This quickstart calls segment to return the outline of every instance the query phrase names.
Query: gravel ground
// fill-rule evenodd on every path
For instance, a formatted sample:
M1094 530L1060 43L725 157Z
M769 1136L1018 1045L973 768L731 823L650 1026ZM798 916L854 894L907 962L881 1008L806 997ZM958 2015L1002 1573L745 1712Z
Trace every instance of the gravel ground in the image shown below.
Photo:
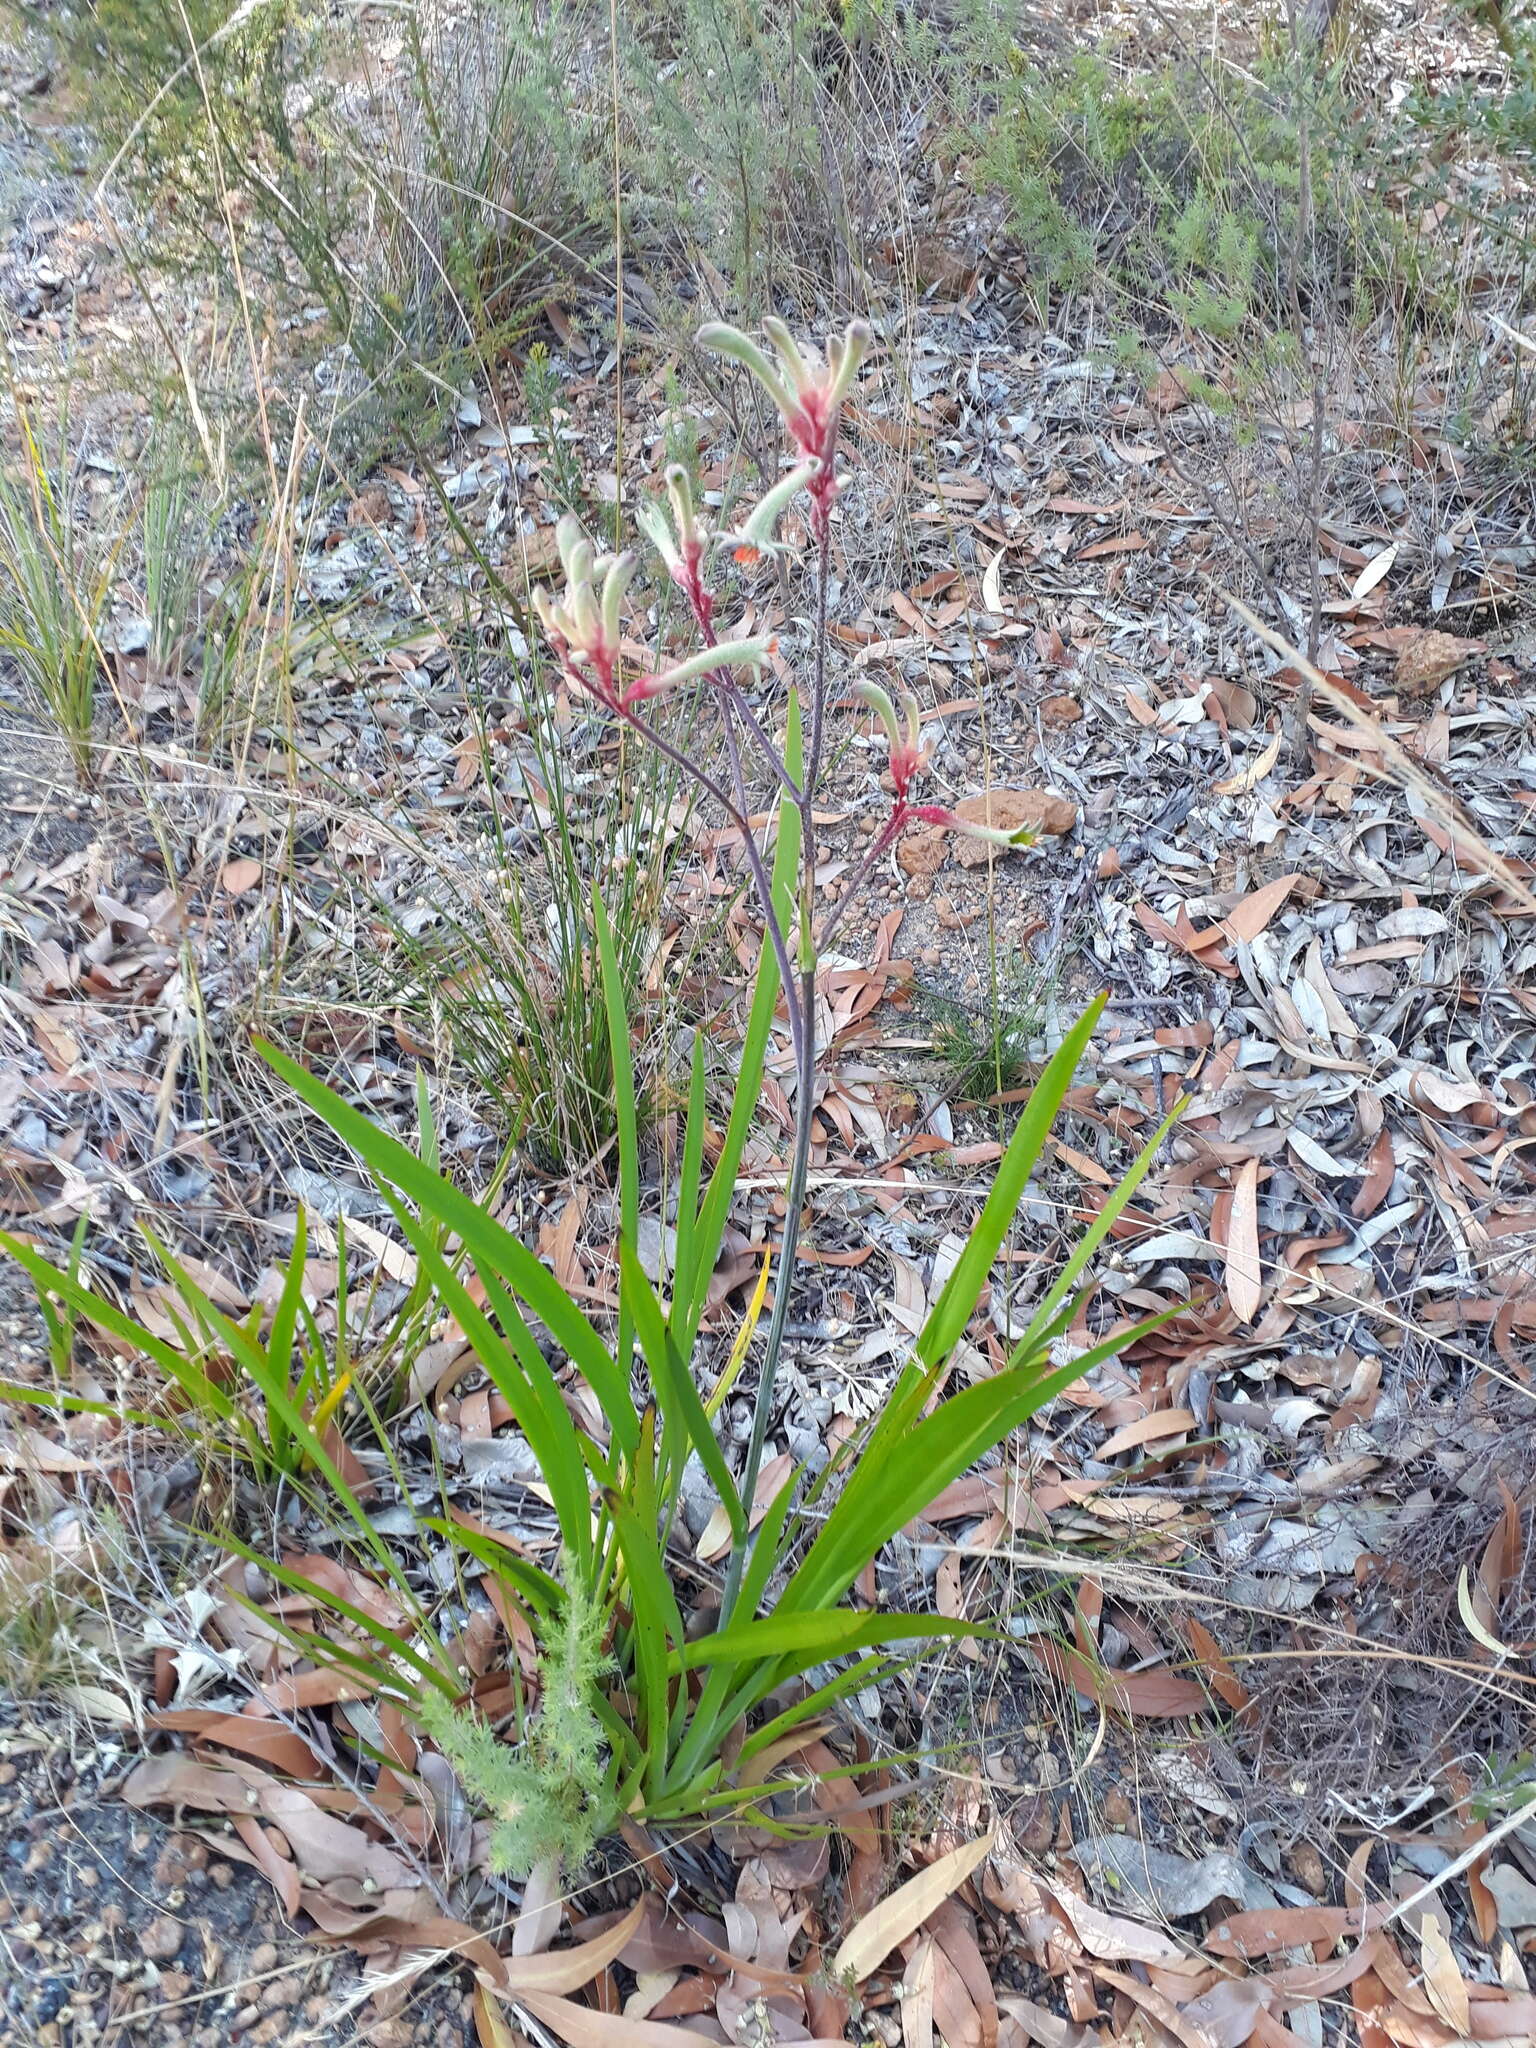
M464 1982L437 1977L396 2013L349 2012L361 1992L358 1959L307 1945L284 1921L268 1882L249 1868L224 1860L197 1835L164 1827L133 1812L115 1797L125 1758L117 1745L81 1738L75 1748L53 1713L43 1728L20 1709L0 1718L0 1950L4 1957L0 2039L5 2048L93 2048L96 2043L146 2042L157 2048L258 2048L258 2044L367 2043L373 2048L454 2048L476 2039Z

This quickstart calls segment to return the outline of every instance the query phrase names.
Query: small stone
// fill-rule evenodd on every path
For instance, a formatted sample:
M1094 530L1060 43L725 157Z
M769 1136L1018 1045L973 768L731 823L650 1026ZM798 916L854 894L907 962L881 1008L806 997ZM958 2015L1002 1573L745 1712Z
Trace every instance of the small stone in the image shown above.
M1487 650L1487 642L1461 638L1435 630L1426 629L1416 633L1400 647L1396 664L1396 682L1405 690L1422 692L1435 688L1459 667Z
M186 1929L183 1923L168 1915L161 1915L149 1923L139 1936L139 1947L144 1956L156 1962L169 1962L180 1954L186 1934Z
M999 788L966 799L955 807L957 816L969 823L983 824L1010 832L1022 828L1041 836L1069 834L1077 824L1077 807L1069 800L1049 791ZM983 868L993 856L1005 855L1007 850L958 834L952 849L959 864L968 868Z
M938 922L943 929L950 930L966 929L981 915L981 905L964 912L957 910L948 896L941 894L935 898L935 908Z
M1119 1787L1111 1787L1104 1796L1102 1803L1102 1816L1107 1825L1119 1831L1139 1833L1136 1812Z
M1514 1930L1536 1927L1536 1886L1511 1863L1500 1865L1485 1876L1484 1882L1495 1900L1499 1925L1504 1928Z
M897 863L908 876L931 875L942 865L945 854L944 836L940 831L930 828L920 828L906 833L897 845Z

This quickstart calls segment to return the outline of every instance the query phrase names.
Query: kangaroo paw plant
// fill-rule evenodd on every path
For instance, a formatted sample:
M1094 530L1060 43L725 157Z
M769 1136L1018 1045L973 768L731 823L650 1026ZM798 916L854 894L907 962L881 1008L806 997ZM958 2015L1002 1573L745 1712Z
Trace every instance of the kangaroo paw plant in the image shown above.
M336 1624L333 1638L277 1620L302 1655L343 1660L349 1675L417 1720L490 1814L496 1854L511 1869L581 1853L622 1817L660 1825L755 1809L785 1785L783 1766L836 1701L879 1680L915 1644L977 1629L929 1612L875 1612L844 1604L858 1577L905 1522L1071 1383L1151 1325L1069 1347L1080 1278L1150 1165L1161 1131L1132 1165L1037 1302L1002 1371L948 1393L947 1374L1094 1028L1098 1003L1068 1033L1024 1105L979 1218L878 1412L816 1475L794 1472L768 1496L760 1483L792 1301L816 1094L817 964L873 869L914 821L1018 844L913 796L925 768L916 701L859 685L888 742L892 807L838 901L816 913L817 807L828 749L828 591L841 410L873 343L858 321L819 356L770 320L767 349L731 327L707 326L699 338L756 377L783 420L789 461L758 503L723 533L709 530L681 467L637 521L685 601L696 648L679 659L633 660L643 621L629 606L637 558L601 552L570 517L558 529L564 589L536 594L536 612L566 679L684 771L738 835L765 929L727 1125L706 1173L705 1061L695 1041L681 1146L670 1298L663 1299L639 1262L640 1176L631 1031L612 928L595 891L592 920L615 1078L620 1208L619 1307L613 1322L595 1322L527 1247L439 1170L428 1134L414 1151L274 1046L264 1056L362 1161L391 1209L443 1316L467 1343L534 1458L559 1533L544 1554L480 1519L423 1516L420 1532L451 1555L430 1576L460 1603L477 1579L531 1632L537 1655L509 1692L505 1672L475 1681L453 1660L449 1617L433 1611L358 1497L333 1429L254 1333L202 1308L195 1375L164 1339L140 1346L185 1402L217 1394L221 1442L241 1441L228 1409L264 1403L270 1417L252 1438L284 1446L284 1473L352 1526L354 1553L388 1589L390 1622L279 1557L266 1568ZM716 1428L725 1387L703 1393L696 1363L702 1321L781 1004L795 1067L795 1118L771 1316L761 1353L749 1437L739 1458ZM786 519L803 502L813 631L795 684L773 703L767 636L720 637L721 569L772 554L793 558ZM82 1279L78 1257L60 1270L18 1245L61 1327L96 1320L121 1343L132 1321ZM730 1549L717 1585L675 1541L685 1466L705 1472ZM669 697L701 692L684 752L657 720ZM778 795L772 840L753 832L753 782L767 778Z

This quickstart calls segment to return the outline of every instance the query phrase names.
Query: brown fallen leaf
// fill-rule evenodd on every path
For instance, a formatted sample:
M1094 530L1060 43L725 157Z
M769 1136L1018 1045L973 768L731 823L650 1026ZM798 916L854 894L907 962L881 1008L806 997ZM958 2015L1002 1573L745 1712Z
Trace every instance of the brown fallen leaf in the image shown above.
M933 2048L934 2035L935 1947L932 1937L923 1937L907 1958L900 1991L900 2006L903 2048Z
M1378 1903L1359 1908L1326 1906L1286 1907L1255 1909L1226 1916L1206 1935L1206 1951L1217 1956L1247 1958L1322 1941L1359 1937L1377 1930L1392 1909L1386 1904Z
M1217 2048L1213 2035L1184 2017L1170 1999L1152 1987L1126 1973L1096 1965L1093 1976L1124 1993L1131 2001L1153 2017L1163 2029L1186 2048Z
M1166 416L1190 404L1185 380L1189 373L1173 368L1163 367L1144 393L1145 400L1150 410Z
M627 2018L540 1993L530 1993L518 2000L533 2016L555 2032L571 2048L687 2048L701 2037L692 2029L651 2020ZM799 2048L845 2048L841 2041L816 2039L800 2041Z
M1234 941L1250 943L1264 931L1286 901L1302 876L1294 872L1279 877L1242 898L1219 922L1219 929Z
M1437 2014L1456 2035L1465 2038L1471 2031L1470 2006L1467 1986L1454 1959L1444 1927L1434 1912L1426 1912L1421 1925L1421 1961L1424 1989Z
M1184 2023L1194 2025L1212 2044L1212 2048L1241 2048L1252 2037L1267 1996L1267 1987L1261 1978L1222 1979L1199 1996L1179 2008Z
M261 863L254 858L242 857L227 862L221 870L220 879L221 886L228 895L236 896L249 892L260 880L262 873Z
M1259 1163L1257 1157L1243 1161L1235 1183L1227 1229L1225 1277L1228 1298L1234 1313L1245 1322L1254 1322L1262 1302L1263 1284L1260 1258L1256 1204Z
M975 264L953 251L939 237L929 236L917 240L911 247L910 262L913 279L920 290L936 289L945 299L963 300L976 284L977 272Z
M834 1977L851 1977L856 1984L869 1976L895 1947L919 1929L944 1899L948 1898L984 1862L992 1847L995 1835L989 1833L944 1855L894 1891L856 1924L835 1954L830 1968Z
M1022 828L1038 835L1064 836L1074 831L1077 821L1077 807L1069 800L1050 791L996 788L965 799L955 806L956 815L968 823L980 824L1011 832ZM977 868L984 867L995 853L1002 850L960 834L950 848L962 867Z
M1194 1974L1204 1971L1205 1961L1169 1935L1150 1925L1105 1911L1061 1883L1044 1878L1052 1896L1088 1953L1102 1962L1130 1961L1184 1974Z
M237 1751L293 1778L320 1779L327 1771L298 1734L277 1721L260 1716L197 1708L168 1709L151 1717L152 1726L193 1736L200 1743L209 1742Z
M1199 1426L1193 1412L1182 1407L1149 1414L1127 1424L1117 1431L1100 1446L1096 1456L1101 1461L1106 1461L1123 1452L1143 1445L1153 1440L1186 1434Z
M477 1983L474 1994L473 2013L479 2048L521 2048L521 2038L509 2025L496 2001L483 1985Z
M392 520L392 503L388 489L379 483L362 490L350 503L346 514L348 527L381 525Z
M335 1880L354 1879L378 1892L407 1890L421 1885L421 1877L394 1850L370 1839L363 1829L326 1812L298 1787L283 1786L270 1780L259 1789L261 1811L280 1828L307 1883L324 1885Z

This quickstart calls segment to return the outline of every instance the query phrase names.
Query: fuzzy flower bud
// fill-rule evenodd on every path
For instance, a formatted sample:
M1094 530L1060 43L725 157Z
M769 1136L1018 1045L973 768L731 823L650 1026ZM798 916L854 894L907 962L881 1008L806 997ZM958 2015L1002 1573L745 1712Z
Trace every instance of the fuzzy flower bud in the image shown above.
M636 522L656 550L674 583L684 591L703 631L709 632L714 602L701 577L707 535L696 511L690 478L683 465L673 464L665 471L665 482L672 513L671 521L658 502L646 499L637 509Z
M912 779L924 765L920 726L920 711L915 695L908 690L901 693L901 721L890 695L878 684L865 679L856 686L856 692L876 713L885 729L889 745L889 770L899 802L905 802Z
M622 701L626 708L700 677L739 667L762 668L777 643L771 635L743 640L725 642L700 650L671 669L642 676L631 682L624 691Z
M951 809L936 805L905 806L904 821L952 831L1005 849L1030 847L1038 843L1038 834L1022 826L1010 831L963 819Z

